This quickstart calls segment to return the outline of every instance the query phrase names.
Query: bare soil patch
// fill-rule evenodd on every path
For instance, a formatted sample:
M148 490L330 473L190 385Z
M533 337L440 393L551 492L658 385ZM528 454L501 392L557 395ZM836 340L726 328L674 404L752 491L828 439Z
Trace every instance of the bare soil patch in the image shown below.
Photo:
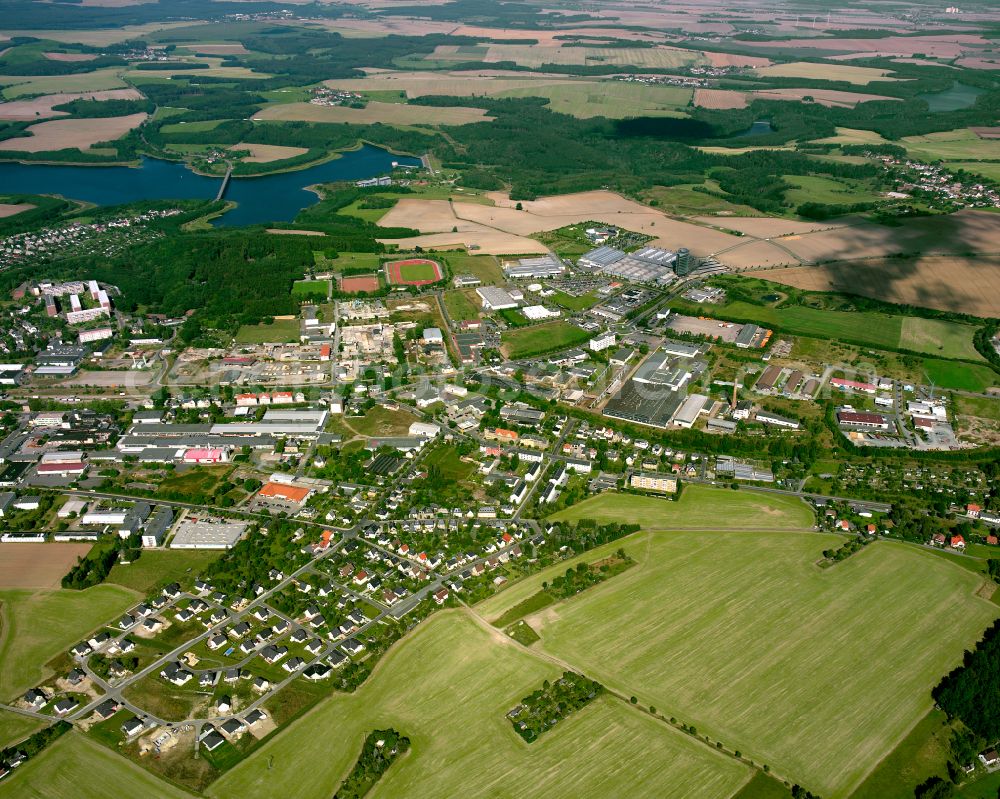
M215 44L203 44L183 45L183 47L196 53L211 55L233 55L238 54L240 55L250 53L241 43L217 43Z
M229 148L234 151L241 150L250 151L252 156L242 159L250 163L267 163L296 157L307 153L309 149L298 147L247 143L241 142Z
M955 257L920 257L912 259L888 259L850 262L819 266L774 270L763 275L769 280L807 290L824 291L844 291L900 304L909 304L946 310L957 309L983 317L1000 317L1000 257L967 258Z
M52 110L55 107L78 99L97 100L138 100L143 98L137 90L130 88L87 92L65 93L50 94L23 100L16 100L0 103L0 120L22 121L48 117L66 116L68 112Z
M697 88L694 94L694 105L701 107L713 109L729 109L744 108L747 103L747 94L733 90Z
M44 52L44 57L52 61L67 62L84 62L94 60L98 57L96 54L79 53Z
M58 588L62 577L76 564L78 557L84 556L91 549L91 544L83 543L26 543L22 544L0 544L0 589L45 589Z
M996 127L973 127L969 129L981 139L996 139L1000 138L1000 126Z
M705 56L713 67L747 67L756 68L769 66L772 62L767 58L725 53L705 52Z
M37 207L33 204L29 203L20 203L16 204L4 203L0 203L0 218L10 217L22 212Z
M377 275L362 275L360 276L341 277L339 281L339 290L350 293L369 293L379 290L379 280Z
M121 117L55 120L48 121L30 126L27 130L32 136L5 140L1 145L4 150L24 152L46 152L72 148L87 149L99 142L112 141L121 137L141 124L147 118L145 112Z

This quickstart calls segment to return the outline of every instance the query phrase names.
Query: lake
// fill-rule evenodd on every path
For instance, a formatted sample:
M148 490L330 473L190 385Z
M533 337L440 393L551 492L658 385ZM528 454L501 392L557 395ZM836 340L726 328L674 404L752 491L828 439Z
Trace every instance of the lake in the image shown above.
M750 128L735 134L735 138L739 138L769 134L774 132L770 122L767 120L758 120L753 123Z
M982 94L984 90L955 81L949 89L940 92L916 94L916 98L926 101L931 112L945 112L963 109L971 107L978 96Z
M153 199L215 199L221 179L198 175L187 168L184 164L143 157L139 168L8 163L0 163L0 186L5 194L56 194L101 205L114 205ZM292 221L300 210L317 202L316 195L304 187L320 183L347 180L358 180L390 173L393 162L409 166L420 166L420 159L396 155L374 146L364 145L360 149L343 153L340 157L306 169L250 178L232 178L224 198L238 203L237 207L215 220L216 225L241 225Z

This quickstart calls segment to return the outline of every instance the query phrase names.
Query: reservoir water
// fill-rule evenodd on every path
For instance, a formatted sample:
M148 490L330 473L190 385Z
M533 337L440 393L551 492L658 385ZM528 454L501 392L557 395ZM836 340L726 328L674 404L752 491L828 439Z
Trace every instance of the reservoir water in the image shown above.
M774 132L769 120L757 120L747 129L739 133L735 134L736 138L748 137L769 134Z
M195 174L183 164L144 157L139 168L8 163L0 163L0 186L5 193L56 194L101 205L114 205L150 199L214 199L222 180ZM374 146L364 145L360 149L343 153L340 157L306 169L252 178L232 178L224 198L238 203L237 207L216 220L218 225L240 225L291 221L300 210L316 202L318 197L304 187L320 183L347 180L358 180L391 173L393 162L409 166L420 166L420 159L396 155Z
M927 103L931 112L945 112L959 110L971 107L975 102L976 98L985 90L955 81L947 90L939 92L917 94L915 98L923 100Z

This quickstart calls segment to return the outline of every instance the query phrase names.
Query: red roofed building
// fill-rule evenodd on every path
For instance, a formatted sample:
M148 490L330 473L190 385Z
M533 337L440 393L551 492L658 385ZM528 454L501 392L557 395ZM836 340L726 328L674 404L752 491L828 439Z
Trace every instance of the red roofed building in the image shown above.
M279 499L294 503L302 503L307 499L312 489L307 487L291 485L283 483L269 482L259 490L258 496Z
M971 518L979 518L982 508L977 504L967 504L967 516Z
M950 537L950 547L957 549L965 549L965 542L963 536L959 534L957 534Z
M331 346L328 344L322 344L320 350L320 361L329 361L331 358Z
M207 464L221 463L227 461L227 454L224 449L213 448L209 449L189 449L185 451L182 459L184 463Z

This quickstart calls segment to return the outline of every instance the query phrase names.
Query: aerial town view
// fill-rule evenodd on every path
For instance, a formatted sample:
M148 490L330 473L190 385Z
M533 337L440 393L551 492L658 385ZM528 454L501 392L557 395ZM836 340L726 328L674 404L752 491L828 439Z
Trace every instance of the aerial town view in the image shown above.
M1000 3L980 0L950 6L918 0L679 0L0 0L0 799L1000 799Z

